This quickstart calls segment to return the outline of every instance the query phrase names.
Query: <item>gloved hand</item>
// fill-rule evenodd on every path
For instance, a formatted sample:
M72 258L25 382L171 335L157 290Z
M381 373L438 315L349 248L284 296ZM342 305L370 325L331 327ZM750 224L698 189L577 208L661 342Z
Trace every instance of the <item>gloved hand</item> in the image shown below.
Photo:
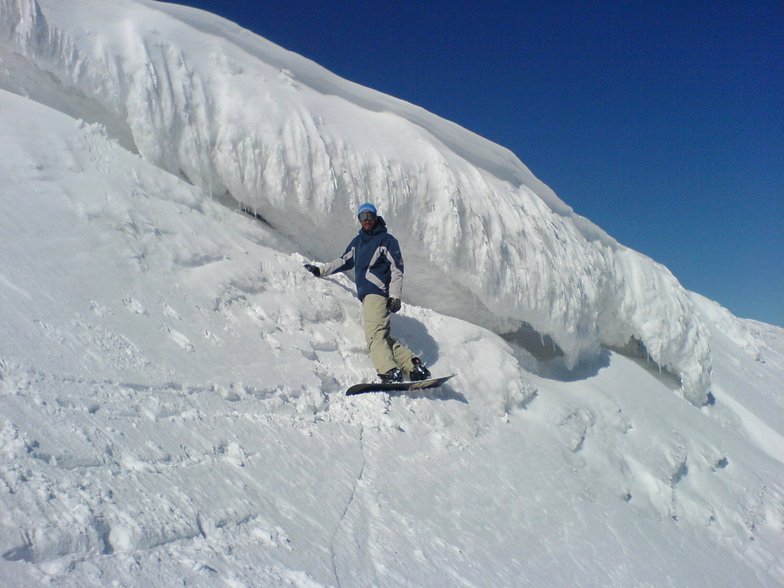
M316 266L311 264L304 264L304 268L311 273L316 277L321 277L321 273L320 268Z
M397 313L402 308L401 300L398 298L391 297L387 299L387 307L388 311L392 313Z

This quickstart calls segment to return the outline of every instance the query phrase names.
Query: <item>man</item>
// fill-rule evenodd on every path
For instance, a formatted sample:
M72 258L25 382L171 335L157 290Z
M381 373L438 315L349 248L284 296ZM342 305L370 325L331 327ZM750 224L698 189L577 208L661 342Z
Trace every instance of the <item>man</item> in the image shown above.
M401 382L406 371L413 382L430 378L430 373L420 359L390 336L390 314L400 311L403 275L403 260L397 239L388 233L384 219L377 215L377 208L372 203L364 203L358 209L357 216L361 226L358 234L350 243L341 257L326 264L305 264L305 268L317 277L324 277L354 268L357 295L362 304L362 313L365 335L371 359L382 382Z

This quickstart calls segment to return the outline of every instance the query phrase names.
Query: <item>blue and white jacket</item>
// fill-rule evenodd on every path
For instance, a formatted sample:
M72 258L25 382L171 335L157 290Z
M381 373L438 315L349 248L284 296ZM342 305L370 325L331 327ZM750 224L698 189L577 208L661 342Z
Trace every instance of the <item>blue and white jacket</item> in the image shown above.
M363 300L367 294L376 294L384 297L401 298L404 266L399 244L396 238L388 233L385 221L379 216L374 227L370 232L360 229L358 234L349 244L341 257L320 267L322 277L352 269L355 269L355 279L358 299Z

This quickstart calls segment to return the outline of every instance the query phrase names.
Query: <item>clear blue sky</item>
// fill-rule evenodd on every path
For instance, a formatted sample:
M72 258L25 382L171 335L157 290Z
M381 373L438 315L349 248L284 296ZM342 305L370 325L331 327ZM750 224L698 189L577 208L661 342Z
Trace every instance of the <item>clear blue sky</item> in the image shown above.
M510 149L566 202L622 242L669 267L683 285L721 303L737 315L784 326L784 6L783 0L643 1L435 1L409 2L273 0L258 1L183 0L179 2L217 13L353 81L416 104Z

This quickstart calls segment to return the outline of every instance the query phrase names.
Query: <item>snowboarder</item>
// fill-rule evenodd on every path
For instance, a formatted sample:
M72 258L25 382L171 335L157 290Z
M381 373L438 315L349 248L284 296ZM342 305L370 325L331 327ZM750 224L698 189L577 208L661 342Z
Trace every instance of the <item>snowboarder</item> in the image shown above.
M305 264L305 268L315 276L321 278L354 268L357 296L362 303L362 316L366 340L372 361L382 382L402 382L406 371L411 381L427 380L431 374L418 356L390 336L390 313L397 313L401 308L401 297L404 266L398 240L387 231L385 220L378 215L376 207L370 203L364 203L358 208L357 217L361 227L357 236L351 241L341 257L325 264Z

